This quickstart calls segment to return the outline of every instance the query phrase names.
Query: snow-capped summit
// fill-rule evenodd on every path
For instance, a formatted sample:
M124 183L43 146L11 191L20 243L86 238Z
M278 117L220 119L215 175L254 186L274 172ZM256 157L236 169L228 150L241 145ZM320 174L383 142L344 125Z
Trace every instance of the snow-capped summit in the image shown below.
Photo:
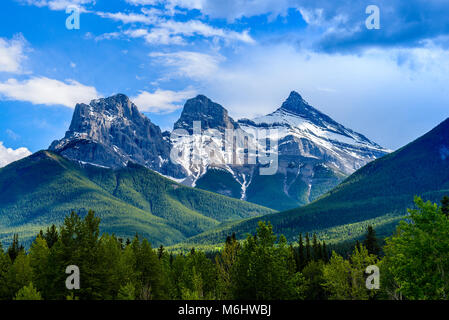
M273 113L250 120L246 119L238 121L243 130L265 130L266 128L277 129L279 137L279 155L288 154L302 156L306 155L325 160L329 165L345 174L350 174L372 160L386 154L390 151L383 148L363 135L343 126L328 116L311 106L297 93L293 91L285 102Z
M200 121L202 130L212 129L216 129L223 132L226 129L233 129L238 128L238 124L228 115L228 111L219 104L212 101L204 95L198 95L197 97L187 100L180 117L174 125L174 129L184 129L192 133L193 121Z
M335 186L350 174L372 160L385 155L388 151L359 133L345 127L310 105L294 90L281 106L270 114L252 119L233 120L224 107L201 95L187 101L172 133L163 132L144 115L138 109L125 95L120 94L107 98L94 100L89 104L76 105L71 125L64 138L53 142L50 149L72 160L112 168L125 167L130 160L189 185L267 206L274 209L282 210L296 207L312 201ZM260 174L263 170L272 166L273 162L249 162L249 155L257 157L275 156L275 171L269 175ZM269 142L269 151L264 149L268 144L256 138L267 135L274 143ZM195 121L201 123L201 132L193 130ZM230 141L226 136L230 131L233 135ZM174 129L185 129L181 133Z

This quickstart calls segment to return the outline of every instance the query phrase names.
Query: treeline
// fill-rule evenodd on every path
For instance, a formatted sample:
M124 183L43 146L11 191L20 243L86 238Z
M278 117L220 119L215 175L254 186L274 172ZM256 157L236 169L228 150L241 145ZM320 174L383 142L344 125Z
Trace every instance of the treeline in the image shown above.
M232 235L227 238L222 250L212 255L193 249L187 254L173 254L160 247L154 250L148 241L137 236L131 240L124 240L108 234L100 234L99 227L100 221L91 210L83 220L73 212L59 229L53 226L40 233L27 251L20 245L17 235L7 250L0 249L0 299L50 300L73 299L141 300L160 299L192 300L201 299L264 299L268 300L371 299L447 299L449 278L449 198L444 198L442 207L416 198L416 209L409 210L409 215L399 225L396 234L387 239L384 247L380 248L373 228L369 227L364 241L355 244L350 256L343 257L334 251L330 254L325 243L319 241L315 235L300 235L298 245L288 244L284 236L275 236L270 224L260 223L255 234L240 242ZM76 265L80 271L80 289L68 290L65 283L68 276L65 272L68 265ZM367 275L366 270L367 266L377 266L380 270L380 289L367 289Z

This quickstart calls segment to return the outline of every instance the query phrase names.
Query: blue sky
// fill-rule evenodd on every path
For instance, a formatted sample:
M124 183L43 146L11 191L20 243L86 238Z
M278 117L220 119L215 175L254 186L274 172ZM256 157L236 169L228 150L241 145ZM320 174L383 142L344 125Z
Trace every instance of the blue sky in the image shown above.
M385 147L396 149L421 135L449 116L449 91L447 87L449 72L449 2L440 0L379 1L269 0L3 0L0 12L0 167L31 152L47 148L52 141L63 136L69 125L75 104L118 93L127 94L149 118L163 129L170 129L179 116L185 100L201 93L226 107L234 118L252 117L274 111L292 90L296 90L311 104L343 124L362 133ZM380 30L369 30L365 27L366 7L373 4L380 8ZM80 30L67 30L67 5L78 5L80 12Z

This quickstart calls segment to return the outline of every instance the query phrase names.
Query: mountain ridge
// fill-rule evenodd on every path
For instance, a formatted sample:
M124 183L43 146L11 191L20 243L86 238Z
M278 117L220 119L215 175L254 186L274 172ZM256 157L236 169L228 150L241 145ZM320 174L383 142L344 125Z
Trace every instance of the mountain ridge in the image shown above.
M76 106L71 125L63 139L53 142L49 149L72 160L114 168L124 167L131 161L147 167L184 184L270 207L276 210L284 210L309 203L342 181L346 176L370 161L386 154L387 150L372 142L364 136L346 128L311 106L297 92L292 91L282 105L269 115L251 120L234 120L223 106L202 95L187 100L180 117L175 123L173 133L163 132L139 111L137 107L124 95L120 94L108 98L94 100L88 105L80 104ZM263 147L252 133L258 134L267 129L274 129L280 131L281 137L268 137L280 142L270 152L277 156L279 166L272 177L259 175L263 166L260 162L255 164L245 160L250 153L245 138L255 150ZM229 130L238 140L227 149L225 135ZM242 152L242 160L236 162L232 153ZM200 123L195 132L194 125L196 120ZM179 151L173 160L173 150ZM180 136L178 129L186 130ZM203 152L204 146L209 151Z
M102 219L102 230L123 237L132 237L137 233L148 238L154 244L171 244L208 229L223 222L274 212L273 210L256 205L209 192L180 185L143 166L130 162L126 168L112 169L73 162L55 153L48 151L40 151L32 155L0 169L0 240L10 239L13 233L19 233L23 240L30 240L41 230L52 224L60 224L71 211L79 212L83 215L92 208Z
M349 224L363 224L367 221L382 220L388 222L388 227L383 229L383 235L389 235L393 232L397 222L407 214L406 209L414 206L413 201L415 196L420 196L425 200L439 202L443 196L449 194L449 117L427 133L392 153L369 163L354 173L337 186L313 202L305 206L254 219L251 218L241 222L232 223L225 228L210 230L193 238L198 243L207 242L214 243L219 238L234 232L240 238L255 228L259 220L270 221L275 232L284 234L290 240L295 240L299 233L318 232L325 240L330 229L340 228L350 230ZM366 229L360 228L358 236L362 236Z

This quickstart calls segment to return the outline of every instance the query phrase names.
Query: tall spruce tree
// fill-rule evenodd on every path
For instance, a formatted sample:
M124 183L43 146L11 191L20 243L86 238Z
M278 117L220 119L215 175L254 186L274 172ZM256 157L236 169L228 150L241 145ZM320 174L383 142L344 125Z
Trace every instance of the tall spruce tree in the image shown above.
M329 256L326 245L325 241L323 241L322 252L323 261L326 262L328 262L329 258Z
M369 254L373 254L377 256L380 254L380 250L381 250L376 237L375 231L371 225L369 225L367 229L367 233L365 239L363 243L364 245L367 249L369 253Z
M315 260L315 261L319 259L319 251L317 237L315 232L313 235L312 245L313 253L313 260Z
M446 195L442 198L441 203L442 204L441 209L442 213L447 217L449 217L449 196Z
M311 259L311 253L310 240L309 235L310 234L306 233L306 263L308 263Z
M299 236L299 246L298 251L299 249L298 256L298 264L299 270L301 270L303 269L305 265L305 260L304 247L302 235L301 233Z
M13 237L13 241L8 249L8 251L7 252L12 262L14 262L19 253L23 250L24 250L24 248L23 246L19 244L18 235L19 234L14 234Z

